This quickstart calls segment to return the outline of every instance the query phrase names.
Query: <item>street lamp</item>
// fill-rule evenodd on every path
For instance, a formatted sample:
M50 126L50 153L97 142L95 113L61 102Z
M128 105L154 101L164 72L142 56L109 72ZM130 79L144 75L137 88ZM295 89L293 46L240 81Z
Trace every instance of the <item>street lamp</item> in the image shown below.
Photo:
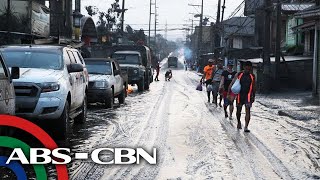
M80 39L80 31L81 23L81 19L83 16L81 13L76 11L76 12L73 13L73 25L75 29L74 32L75 36L75 40L79 41Z

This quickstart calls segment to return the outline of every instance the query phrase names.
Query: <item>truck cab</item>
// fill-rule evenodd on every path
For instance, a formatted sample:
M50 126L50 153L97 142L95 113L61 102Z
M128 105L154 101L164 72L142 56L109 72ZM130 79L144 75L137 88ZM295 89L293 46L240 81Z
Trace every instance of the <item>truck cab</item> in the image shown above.
M138 59L134 59L139 61L140 62L134 64L134 68L130 62L128 65L127 61L124 63L121 62L121 60L116 60L118 61L120 65L122 70L128 70L129 84L136 84L138 85L138 89L139 91L148 90L150 85L153 81L153 77L152 60L151 51L149 47L140 45L118 45L112 47L112 52L111 57L116 58L114 59L123 58L118 56L130 55L131 58L132 53L136 54L133 56L137 57L138 54L140 54ZM140 79L136 79L138 76Z
M137 84L138 86L138 90L142 92L145 88L145 82L147 77L146 75L147 71L145 66L143 66L142 58L140 52L134 51L117 51L113 53L112 58L116 59L119 64L121 68L121 71L126 72L128 75L128 83L131 84Z

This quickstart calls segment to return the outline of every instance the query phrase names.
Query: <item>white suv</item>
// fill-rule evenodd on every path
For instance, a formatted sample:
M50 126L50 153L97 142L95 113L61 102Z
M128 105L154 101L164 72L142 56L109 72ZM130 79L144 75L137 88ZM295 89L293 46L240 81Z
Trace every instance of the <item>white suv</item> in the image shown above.
M76 49L64 46L32 45L22 46L6 46L1 48L2 53L8 67L20 67L20 79L13 80L16 94L16 115L32 120L34 119L46 124L51 121L54 127L53 134L60 138L66 139L70 125L70 118L74 118L75 122L82 123L86 120L87 108L87 98L86 98L88 83L88 74L82 57Z

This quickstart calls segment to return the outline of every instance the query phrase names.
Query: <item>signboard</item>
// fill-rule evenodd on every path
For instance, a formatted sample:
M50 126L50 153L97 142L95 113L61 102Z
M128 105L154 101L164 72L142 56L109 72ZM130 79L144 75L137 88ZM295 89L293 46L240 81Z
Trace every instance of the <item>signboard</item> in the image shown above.
M293 27L297 26L297 22L295 18L292 17L288 19L287 24L287 39L286 43L288 46L295 45L296 45L296 35L292 29Z

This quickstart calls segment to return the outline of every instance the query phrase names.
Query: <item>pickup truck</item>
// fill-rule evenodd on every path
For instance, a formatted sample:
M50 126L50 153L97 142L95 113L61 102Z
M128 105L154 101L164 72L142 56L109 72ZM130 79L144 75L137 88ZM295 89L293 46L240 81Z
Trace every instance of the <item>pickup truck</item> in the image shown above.
M49 125L52 129L52 134L59 139L67 139L72 122L71 119L76 123L85 123L87 115L87 99L88 75L83 59L78 50L72 47L49 45L13 45L0 47L0 51L3 55L5 62L8 67L19 67L21 72L20 78L13 81L16 97L16 115L31 120L38 120L40 124Z
M102 58L85 58L85 62L88 70L89 76L88 100L90 104L91 103L99 102L104 103L106 108L112 108L114 103L114 98L118 98L120 104L124 104L127 94L128 78L127 74L123 73L120 68L118 62L112 59Z

